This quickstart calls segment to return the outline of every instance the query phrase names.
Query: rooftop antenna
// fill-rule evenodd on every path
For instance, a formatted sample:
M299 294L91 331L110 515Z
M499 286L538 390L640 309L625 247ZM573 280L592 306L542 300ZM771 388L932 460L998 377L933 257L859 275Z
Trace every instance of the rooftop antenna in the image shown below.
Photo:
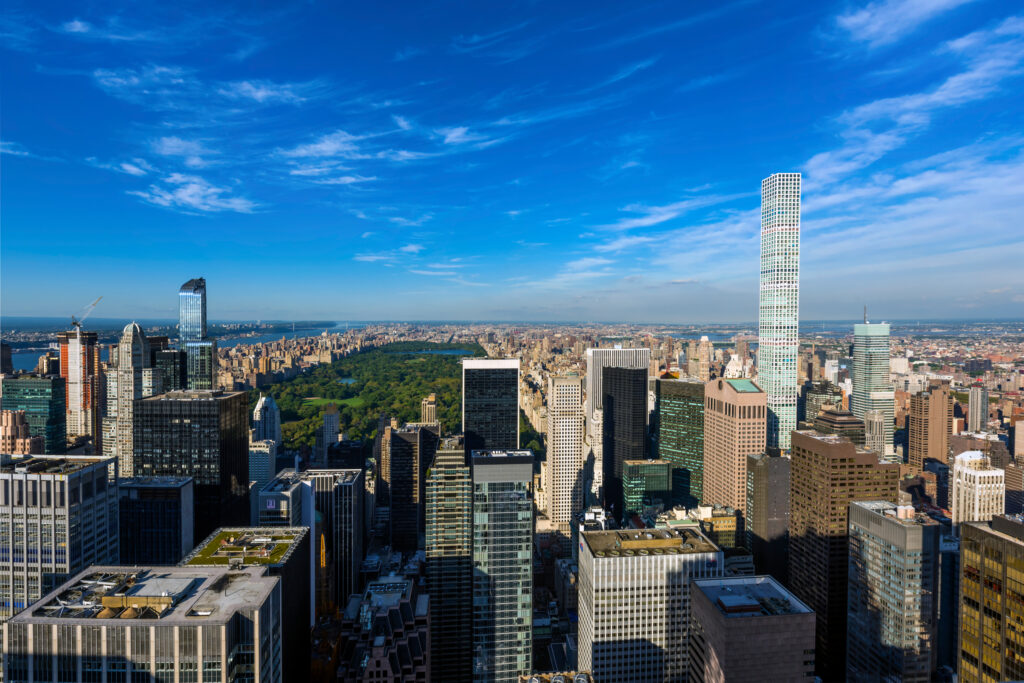
M864 322L866 325L868 321L867 314L867 308L865 303L864 308Z
M101 296L84 308L78 319L73 315L71 317L72 322L71 323L73 327L81 329L81 325L88 317L102 298Z

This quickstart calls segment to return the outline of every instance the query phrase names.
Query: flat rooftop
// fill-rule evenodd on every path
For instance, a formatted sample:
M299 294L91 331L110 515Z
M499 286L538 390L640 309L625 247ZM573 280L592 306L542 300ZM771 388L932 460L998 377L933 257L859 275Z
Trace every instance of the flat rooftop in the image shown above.
M68 475L98 464L108 465L116 463L116 459L111 457L91 456L45 456L33 455L24 457L16 456L11 460L3 463L0 467L0 473L7 474L61 475Z
M179 488L186 485L193 480L191 477L156 476L158 477L123 477L118 479L119 488Z
M762 389L753 381L749 379L725 379L724 381L730 385L734 390L740 393L763 393Z
M463 369L520 369L520 362L518 358L504 359L462 358Z
M245 392L227 391L216 389L210 390L181 390L164 393L141 399L144 402L179 401L215 400L229 398Z
M682 554L718 552L719 548L696 529L692 528L674 529L644 529L628 530L584 531L581 535L595 557L612 557L654 554Z
M181 563L182 566L237 565L279 565L288 561L295 547L309 532L308 527L236 527L218 529L197 546Z
M811 614L811 610L771 576L745 576L694 580L693 585L708 597L712 604L728 618L775 616L794 614Z
M213 567L140 567L94 566L83 571L35 604L11 619L11 623L70 623L106 619L129 620L158 620L166 624L225 623L236 613L254 608L264 603L280 579L265 574L263 568L251 568L239 571Z
M516 450L473 450L470 457L474 460L481 458L505 458L512 461L518 458L527 458L532 462L534 458L533 452L528 449L520 449Z

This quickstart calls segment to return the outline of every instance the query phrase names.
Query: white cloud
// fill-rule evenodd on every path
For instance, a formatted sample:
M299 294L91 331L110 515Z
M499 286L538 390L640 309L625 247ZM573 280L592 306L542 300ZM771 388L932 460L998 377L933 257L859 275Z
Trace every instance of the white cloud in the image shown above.
M201 177L177 173L173 173L162 180L163 185L152 184L147 191L129 191L128 194L140 197L146 202L167 208L182 209L189 211L212 212L231 211L241 213L252 213L257 205L246 198L226 196L231 192L228 188L213 186Z
M279 84L263 80L244 80L224 84L218 91L222 95L231 99L246 99L255 101L259 103L299 103L307 99L297 93L298 86L291 84Z
M411 122L407 118L397 115L393 115L392 118L395 124L402 130L410 130L413 126Z
M424 214L418 218L412 219L396 216L388 218L388 221L404 227L416 227L424 224L433 218L433 214Z
M18 143L9 141L0 141L0 154L6 154L14 156L23 156L27 157L32 155L25 147Z
M374 176L359 176L347 175L344 176L315 180L316 184L327 185L348 185L372 181L378 179Z
M642 214L636 217L621 219L615 223L604 225L599 227L612 230L628 230L633 228L654 226L677 218L695 209L703 208L749 196L749 192L739 194L698 196L659 206L651 206L640 204L632 204L624 207L623 211Z
M454 271L430 270L422 270L410 269L409 272L415 274L427 276L452 277L458 274Z
M637 246L649 244L656 241L654 237L631 235L625 235L606 242L597 244L593 248L599 252L614 252L629 249Z
M373 231L366 231L362 233L361 238L364 239L368 238L375 234Z
M470 132L468 127L462 126L460 127L452 127L435 129L435 133L443 137L444 144L462 144L484 140L486 136Z
M198 140L188 140L175 136L169 136L156 139L150 143L154 153L164 156L183 158L183 163L190 168L199 168L209 165L208 161L204 158L217 153L207 148Z
M76 19L66 22L60 26L64 32L71 33L87 33L93 29L90 23Z
M402 62L425 53L425 50L412 46L410 46L405 48L398 50L393 57L393 61L398 62Z
M359 150L356 144L363 137L350 134L342 130L321 136L315 142L304 144L282 152L283 156L294 158L342 157L347 158L358 158Z
M866 43L871 47L877 47L895 42L928 21L943 13L970 2L972 0L876 0L859 9L850 11L837 17L836 24L854 40Z
M406 253L417 254L426 248L420 244L407 244L407 245L400 247L399 251Z
M569 271L582 271L587 270L613 263L612 260L600 257L586 257L567 262L564 268Z
M387 262L395 260L395 256L391 254L369 253L364 253L355 255L353 260L365 262Z

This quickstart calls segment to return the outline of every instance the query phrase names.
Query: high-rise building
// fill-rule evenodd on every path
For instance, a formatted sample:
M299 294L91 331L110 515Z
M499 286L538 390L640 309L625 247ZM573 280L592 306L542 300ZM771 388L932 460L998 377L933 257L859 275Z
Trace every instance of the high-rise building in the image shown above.
M667 509L671 506L672 484L672 464L663 460L626 460L623 464L623 509L622 518L627 521L634 515L642 514L645 505L659 499Z
M599 422L600 418L595 412L603 410L603 367L613 367L648 370L650 365L650 358L651 352L649 348L591 348L586 350L586 409L589 433L601 434L599 429L595 430L595 421Z
M1004 513L1005 509L1005 471L991 466L989 458L980 451L969 451L955 456L950 485L950 505L954 530L965 522L979 521L984 522Z
M321 534L316 552L318 570L317 577L318 613L330 613L335 608L342 608L353 593L359 593L362 587L360 569L363 558L364 472L359 469L310 469L302 473L303 477L311 483L315 508L320 517Z
M436 394L431 393L421 401L421 417L420 421L423 423L434 423L438 421L437 416L437 405Z
M180 566L190 568L228 566L234 571L260 567L270 575L280 579L281 603L281 663L284 682L305 683L310 680L310 630L313 626L310 541L311 531L306 527L221 527L203 540L180 562Z
M62 456L31 456L16 458L5 457L0 464L0 622L18 613L52 590L70 575L93 563L116 563L118 559L118 489L116 477L108 482L108 472L115 463L110 458Z
M194 486L192 477L135 477L119 479L118 492L120 563L127 566L168 565L176 564L194 547Z
M65 379L66 431L67 437L86 436L92 438L94 454L102 452L101 404L105 386L96 332L84 332L79 326L72 330L58 333L58 342L60 346L60 374Z
M109 366L107 374L107 411L103 421L103 455L117 458L120 474L127 477L135 476L134 465L134 434L135 402L141 399L162 391L162 373L151 367L151 354L148 340L138 323L131 323L125 327L117 345L111 349Z
M797 173L776 173L762 180L760 294L757 363L758 382L767 396L767 446L785 449L790 447L790 432L796 428L799 301L799 266L801 198L801 175Z
M420 533L425 527L424 507L426 480L426 474L437 447L437 425L425 425L413 424L398 428L396 419L391 425L385 428L381 444L381 495L390 510L391 546L397 550L412 552L420 548Z
M5 342L0 342L0 374L13 374L14 370L13 365L12 349L10 345Z
M713 358L713 346L707 336L702 336L699 341L697 347L698 371L697 377L700 382L708 382L711 378L711 365Z
M474 450L507 450L519 448L519 359L485 359L467 358L462 360L462 425L466 452L470 454Z
M194 278L182 285L179 291L179 345L187 354L187 387L191 390L206 390L216 388L216 342L207 338L207 311L206 282L204 278Z
M248 482L255 482L255 491L257 492L265 486L275 476L276 468L277 444L271 440L250 441L248 449Z
M472 625L473 681L483 683L517 683L518 677L531 671L533 642L533 573L532 560L534 523L532 486L534 456L530 450L509 451L474 451L471 455L473 487L473 621Z
M988 521L966 523L961 527L960 566L960 623L958 676L961 683L980 683L992 681L1024 680L1024 658L1021 654L1020 625L1024 620L1024 604L1020 599L1020 569L1024 564L1024 519L1020 516L997 516Z
M605 366L602 371L603 410L602 433L603 482L606 506L615 511L616 517L620 517L623 509L622 489L623 467L624 461L645 459L647 440L646 432L648 411L648 370Z
M426 558L428 589L430 595L431 663L433 680L457 683L471 683L473 679L473 643L472 639L473 605L472 585L473 581L473 487L471 469L466 463L463 448L439 449L427 474L426 493Z
M769 574L781 583L788 584L788 567L790 470L791 460L780 455L752 454L747 456L747 498L744 516L746 547L751 551L756 571L760 574Z
M989 401L987 388L981 385L972 385L969 390L967 427L970 432L982 432L987 431Z
M44 376L33 374L21 374L0 377L0 403L4 410L23 411L30 435L44 437L44 454L61 454L66 452L66 433L65 378L58 376Z
M583 457L584 439L583 380L575 376L552 376L549 380L547 399L547 466L549 474L547 512L548 518L567 539L570 534L570 527L584 506Z
M673 504L694 507L701 502L703 495L704 457L704 383L683 380L657 379L655 383L655 408L652 424L654 456L673 464Z
M0 454L20 455L43 454L45 450L45 437L41 435L33 437L24 410L1 410L0 415Z
M691 584L691 602L689 683L759 683L763 681L803 681L813 677L815 619L812 611L770 575L696 579Z
M850 440L858 446L865 447L866 429L864 421L856 417L851 411L835 406L825 406L812 421L813 429L819 433L836 435ZM881 457L885 452L867 448Z
M171 392L136 401L134 407L134 449L133 468L134 476L161 476L192 477L194 481L195 516L194 538L204 538L218 526L239 526L247 524L250 518L248 456L248 414L247 397L244 392L205 391Z
M704 431L704 471L703 504L722 504L742 511L746 507L747 491L746 467L748 455L764 453L766 444L767 394L753 381L746 379L716 379L705 384Z
M854 501L875 500L897 502L899 467L893 464L880 463L876 454L858 448L850 441L834 435L825 435L809 430L800 430L793 433L790 483L789 588L816 613L816 674L826 680L844 680L846 661L846 627L848 572L848 526L849 504Z
M826 380L805 383L801 389L801 396L798 405L798 421L813 421L824 406L831 405L841 408L843 399L842 388Z
M949 438L953 430L953 399L948 382L933 381L926 390L913 395L910 399L909 422L908 463L917 470L923 469L925 461L930 459L946 463L949 456Z
M851 503L849 512L848 631L847 681L896 681L930 683L937 660L940 524L926 515L917 513L909 506L899 506L887 501L859 501Z
M581 532L580 537L578 594L579 627L578 668L591 672L597 681L628 681L632 683L666 683L686 680L688 667L690 622L690 582L694 579L722 576L724 562L722 552L696 529L628 530Z
M271 394L265 395L261 393L253 412L252 421L252 441L259 441L271 440L280 448L283 444L281 429L281 417L280 410Z
M234 569L230 567L130 567L95 565L77 573L38 603L3 625L3 669L7 680L28 683L55 681L209 681L282 683L282 606L280 578L267 575L265 568Z
M885 436L885 451L880 455L888 461L894 461L893 427L895 406L893 388L890 382L890 326L886 323L862 323L854 325L854 351L852 375L852 385L853 389L850 400L850 410L857 418L864 420L866 411L877 410L884 414Z
M153 367L160 371L162 391L179 391L188 389L188 379L187 375L188 363L186 350L181 349L162 348L153 351Z
M329 449L338 442L340 431L340 415L336 404L330 403L326 407L322 416L322 423L315 436L314 457L316 461L325 466L327 465Z

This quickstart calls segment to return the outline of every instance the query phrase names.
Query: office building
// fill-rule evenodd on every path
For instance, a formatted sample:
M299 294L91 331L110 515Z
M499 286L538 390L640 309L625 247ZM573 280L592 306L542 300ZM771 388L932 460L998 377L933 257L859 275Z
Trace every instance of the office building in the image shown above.
M626 460L623 464L623 520L628 521L632 516L642 514L645 507L659 501L665 509L671 508L672 484L672 464L663 460Z
M887 417L880 410L870 410L865 412L863 420L864 432L864 449L880 454L885 454L886 424Z
M519 377L520 365L518 359L485 359L467 358L462 360L462 426L467 454L475 450L506 450L519 448Z
M882 500L897 503L899 467L893 464L880 463L876 454L858 448L850 441L834 435L825 435L809 430L801 430L793 433L790 483L789 588L816 613L816 674L826 680L843 680L846 667L846 630L848 571L848 517L850 502Z
M521 676L518 683L594 683L593 679L588 672L568 671L554 672L535 673L528 675Z
M533 532L534 528L532 494L534 456L530 450L510 451L474 451L471 455L473 487L473 620L472 627L473 681L480 683L513 683L532 670L533 630Z
M153 477L158 476L192 477L194 482L195 516L194 538L204 538L218 526L239 526L248 523L250 517L248 457L248 416L247 395L243 392L201 391L185 391L162 394L135 402L133 476Z
M890 325L885 323L872 324L867 322L854 325L854 351L852 375L852 392L850 400L850 410L856 418L863 420L866 412L872 410L879 410L884 415L885 435L885 451L880 455L888 461L894 462L893 428L895 405L894 392L890 380Z
M194 486L192 477L135 477L119 479L118 496L120 564L132 566L165 565L177 564L194 546Z
M209 681L282 683L281 581L257 567L239 571L226 567L128 567L98 565L81 571L31 608L2 626L5 680L29 683L58 680L110 682L139 681Z
M424 527L424 509L426 474L434 455L437 435L434 430L420 425L407 425L401 428L397 427L397 420L393 420L390 426L385 427L381 445L381 494L390 510L391 547L396 550L412 552L420 548L420 532Z
M140 326L135 322L125 327L117 345L111 349L107 375L107 405L106 416L102 419L103 429L102 443L104 456L117 457L120 475L128 477L135 476L134 461L135 404L138 400L160 392L162 377L159 371L151 367L151 353L149 343Z
M420 422L425 423L434 423L438 422L437 415L437 403L436 394L431 393L421 401L421 417Z
M952 472L950 487L950 506L954 530L965 522L982 522L987 521L998 515L1003 515L1005 510L1005 474L1003 470L991 466L989 458L979 451L969 451L955 456Z
M425 683L431 680L431 658L436 651L429 639L429 602L434 598L418 590L414 580L394 576L388 576L369 583L361 594L351 596L342 615L339 647L340 659L336 672L330 672L330 679L345 683L363 683L367 681L379 681L383 683Z
M765 681L798 683L813 677L815 618L811 610L771 575L696 579L691 584L691 599L689 683L758 683Z
M5 342L0 342L0 374L13 374L13 359L11 346Z
M0 622L10 618L52 590L69 576L94 563L116 563L118 559L118 490L116 478L108 482L108 472L114 465L113 459L96 457L29 456L12 458L5 456L0 463Z
M248 482L255 482L255 491L257 492L273 478L276 471L277 445L274 441L269 439L261 441L250 441L248 447Z
M318 571L317 576L317 613L328 613L345 605L349 596L361 590L360 566L363 559L364 472L359 469L310 469L301 474L312 485L314 506L321 520L320 547L316 551Z
M547 398L547 467L549 481L547 485L547 515L552 524L568 539L572 522L584 507L583 456L585 430L583 406L583 379L573 376L563 377L553 376L549 379Z
M651 353L649 348L591 348L586 350L586 407L588 433L600 435L600 413L603 409L603 368L610 367L644 370L645 374L649 370Z
M848 439L858 446L865 446L865 422L858 418L850 411L834 406L825 406L812 421L813 429L822 434L832 434ZM884 451L869 449L879 455L883 455Z
M281 471L257 492L258 500L256 522L258 526L284 526L288 527L307 526L314 531L317 527L315 519L316 514L312 483L307 480L302 473L289 468ZM315 543L319 543L319 534L315 534Z
M927 390L910 396L909 420L908 463L917 470L924 469L926 460L934 460L945 464L948 460L950 436L953 430L953 399L948 382L932 381Z
M58 376L45 376L33 374L20 374L0 377L0 403L4 410L23 411L30 435L44 437L44 454L63 454L66 450L66 431L65 378Z
M21 410L1 410L0 415L0 454L15 455L44 454L45 448L45 437L41 435L32 436L30 426L27 421L25 412Z
M850 504L849 519L848 619L847 681L896 681L930 683L937 660L940 533L941 525L927 515L915 513L913 507L896 505L887 501L857 501Z
M208 390L216 388L216 342L207 338L207 299L206 282L203 277L190 280L181 286L179 293L179 345L186 353L186 367L187 389L192 390Z
M654 456L673 464L673 505L693 507L701 502L703 495L704 461L704 383L684 380L657 379L654 386L655 396L655 409L652 421Z
M747 456L747 497L744 518L746 546L750 551L758 574L769 574L781 583L788 584L789 504L791 459L776 455L752 454Z
M762 181L759 329L757 360L757 379L767 398L767 446L789 449L791 431L796 428L799 301L799 276L801 177L799 173L776 173Z
M282 673L283 682L305 683L310 680L310 631L313 625L312 570L310 548L310 529L305 527L228 527L218 529L200 543L181 562L181 566L188 568L228 566L235 571L251 568L264 568L269 576L280 578Z
M77 324L73 330L58 333L58 341L60 348L60 374L65 380L66 435L69 440L79 436L87 436L92 439L94 453L102 453L102 426L100 421L103 395L105 385L96 333L83 331Z
M987 432L988 422L989 401L987 388L981 385L972 385L969 390L967 427L969 432Z
M1024 680L1024 658L1020 641L1020 624L1024 622L1024 606L1020 599L1020 569L1024 564L1024 519L1020 516L997 516L988 521L965 523L960 530L960 623L958 676L961 683Z
M645 459L647 440L646 428L648 411L647 370L605 366L602 371L603 411L602 426L602 475L606 507L615 511L616 517L621 517L623 509L623 466L625 461Z
M472 683L473 561L472 553L473 533L473 485L470 467L466 463L463 448L439 449L427 474L426 491L426 559L428 592L430 596L430 623L432 680L462 683Z
M190 341L185 343L187 385L189 390L209 390L217 388L216 374L218 365L217 360L217 343L213 340L206 340L202 341Z
M725 505L741 510L745 508L747 495L746 467L748 455L764 453L766 444L767 394L753 381L746 379L717 379L705 384L704 433L704 472L703 503Z
M271 394L265 395L261 393L253 412L251 427L253 441L272 441L280 448L283 443L281 431L281 417L280 410Z
M187 354L185 350L181 349L162 348L153 350L153 367L160 372L162 391L179 391L188 389L187 367L188 368Z
M840 387L826 380L805 383L802 387L800 402L798 406L798 421L813 421L823 407L830 405L842 408L843 398L843 393Z
M340 415L336 404L330 403L325 407L322 417L322 423L315 435L314 459L323 466L327 466L329 449L339 441L340 429Z
M579 629L579 668L591 672L596 681L629 681L633 683L657 683L687 680L690 619L690 582L695 579L721 577L724 563L722 552L696 529L656 529L582 532L580 536L578 589Z

